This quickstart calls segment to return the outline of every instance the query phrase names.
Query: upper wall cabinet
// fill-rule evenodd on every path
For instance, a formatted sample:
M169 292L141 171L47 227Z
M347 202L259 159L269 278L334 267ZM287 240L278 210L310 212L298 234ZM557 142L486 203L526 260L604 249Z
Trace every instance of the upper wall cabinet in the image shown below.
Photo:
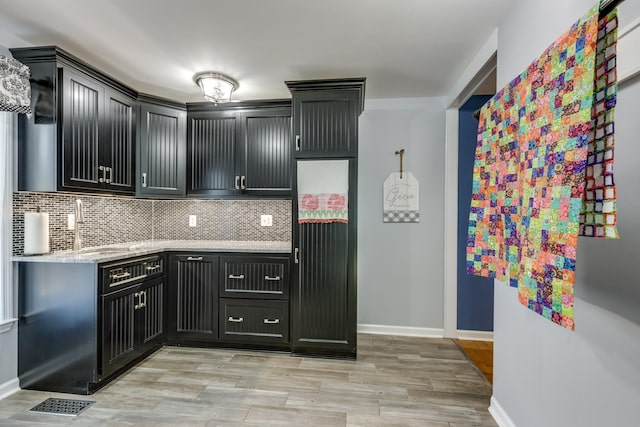
M257 196L291 196L291 161L292 155L291 132L291 105L289 100L284 101L266 101L244 102L216 106L210 103L200 103L188 104L188 165L187 170L188 194L194 196L221 196L234 197Z
M186 193L186 113L183 105L166 100L145 95L139 96L138 153L137 195L153 197L184 197Z
M363 110L365 78L353 78L351 79L319 80L315 81L290 81L286 82L293 96L293 133L295 141L295 158L324 157L353 157L357 155L358 139L357 130L358 118Z
M82 190L134 194L135 136L135 102L136 92L57 47L11 49L14 57L29 66L31 71L33 117L19 116L19 189L33 191Z

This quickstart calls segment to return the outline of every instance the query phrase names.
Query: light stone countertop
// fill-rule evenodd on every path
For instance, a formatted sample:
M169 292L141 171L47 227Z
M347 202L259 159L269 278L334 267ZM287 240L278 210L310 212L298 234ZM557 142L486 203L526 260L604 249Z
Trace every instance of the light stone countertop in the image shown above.
M122 243L117 244L84 248L79 251L70 250L54 252L48 254L27 256L13 256L11 261L20 262L46 262L69 263L101 263L169 251L227 252L268 253L278 253L291 254L291 242L277 241L223 241L201 240L151 240Z

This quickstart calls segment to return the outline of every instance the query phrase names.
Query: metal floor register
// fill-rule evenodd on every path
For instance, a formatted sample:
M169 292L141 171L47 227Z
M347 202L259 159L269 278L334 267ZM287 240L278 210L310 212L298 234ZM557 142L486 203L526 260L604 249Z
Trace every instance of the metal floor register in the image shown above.
M67 399L49 398L29 410L29 412L41 413L70 416L76 416L93 404L94 401Z

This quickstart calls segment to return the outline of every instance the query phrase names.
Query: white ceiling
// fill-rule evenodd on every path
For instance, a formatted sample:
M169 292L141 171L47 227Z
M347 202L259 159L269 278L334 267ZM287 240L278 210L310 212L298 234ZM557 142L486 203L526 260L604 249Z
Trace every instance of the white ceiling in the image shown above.
M140 91L180 101L201 101L199 90L192 80L193 73L208 70L225 73L239 81L240 87L232 98L236 100L282 98L290 97L284 80L367 76L366 97L371 98L387 98L441 96L446 94L515 0L172 0L0 0L0 29L8 35L21 46L57 45Z

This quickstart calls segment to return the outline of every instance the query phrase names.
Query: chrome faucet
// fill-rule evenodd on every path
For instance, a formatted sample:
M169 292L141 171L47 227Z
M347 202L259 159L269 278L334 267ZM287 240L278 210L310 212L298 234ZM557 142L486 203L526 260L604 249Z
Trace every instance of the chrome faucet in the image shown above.
M79 224L84 223L83 206L81 199L77 199L75 207L74 224L75 235L74 236L73 250L78 250L82 249L82 240L80 231Z

